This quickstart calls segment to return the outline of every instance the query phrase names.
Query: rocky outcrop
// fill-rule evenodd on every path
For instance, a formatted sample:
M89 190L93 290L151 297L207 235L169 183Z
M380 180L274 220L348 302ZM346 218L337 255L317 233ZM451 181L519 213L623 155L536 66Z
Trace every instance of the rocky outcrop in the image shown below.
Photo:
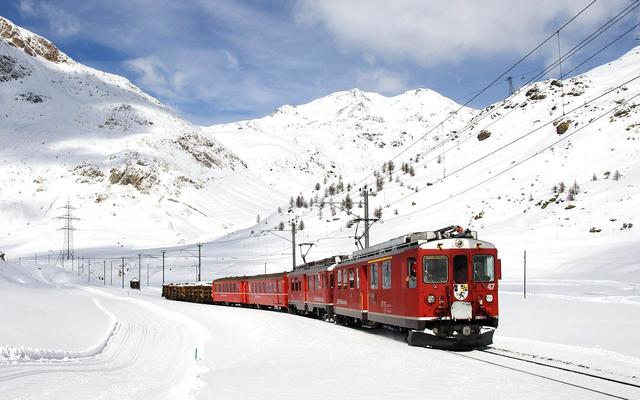
M188 133L178 137L176 141L179 146L203 166L209 168L215 168L228 166L233 170L238 163L246 168L246 164L232 153L215 141L196 133Z
M18 80L30 75L31 71L26 67L19 64L15 58L8 56L4 55L0 55L0 82L8 82L14 80Z
M10 21L3 17L0 17L0 38L10 45L21 49L30 56L39 56L44 58L49 61L56 63L65 63L70 64L74 62L65 54L49 41L37 35L22 30Z

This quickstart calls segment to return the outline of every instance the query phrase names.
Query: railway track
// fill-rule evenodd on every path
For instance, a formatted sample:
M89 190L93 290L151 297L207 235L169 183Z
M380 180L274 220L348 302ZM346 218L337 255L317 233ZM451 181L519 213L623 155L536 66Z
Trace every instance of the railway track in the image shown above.
M562 385L572 387L610 398L628 400L640 398L640 378L636 376L615 374L609 372L579 364L525 353L521 353L499 348L489 348L466 353L451 353L453 355L536 377Z

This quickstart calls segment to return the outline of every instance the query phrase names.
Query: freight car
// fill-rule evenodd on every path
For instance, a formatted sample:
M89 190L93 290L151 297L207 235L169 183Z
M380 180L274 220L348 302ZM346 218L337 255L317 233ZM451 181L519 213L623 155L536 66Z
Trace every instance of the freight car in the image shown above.
M168 299L200 303L213 303L211 295L211 282L200 282L196 283L177 283L163 284L162 289L162 296Z
M494 330L498 325L498 281L501 277L501 263L494 245L477 239L477 233L454 226L450 226L440 230L412 233L354 252L349 257L338 256L305 264L292 271L266 275L221 278L213 281L209 297L214 304L236 305L287 310L293 313L311 315L344 324L374 328L385 326L406 332L409 345L454 349L481 347L491 344Z

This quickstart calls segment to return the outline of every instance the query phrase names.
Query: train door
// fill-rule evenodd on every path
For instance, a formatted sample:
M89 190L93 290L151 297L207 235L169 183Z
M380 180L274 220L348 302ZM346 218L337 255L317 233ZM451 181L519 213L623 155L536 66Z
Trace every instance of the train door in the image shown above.
M369 286L368 289L368 308L369 312L380 312L380 306L379 308L380 300L380 296L379 292L380 286L380 262L370 262L367 267L368 267Z
M471 301L472 297L470 281L470 252L466 251L454 251L452 255L453 297L454 302L451 307L451 315L453 319L472 319L472 306Z
M303 306L303 310L307 310L308 304L308 293L310 289L309 284L309 275L303 273L302 278L302 284L303 294L302 298L303 302L302 308Z
M359 272L358 275L358 279L360 295L362 300L362 309L367 312L369 300L368 297L369 290L368 286L369 282L369 267L366 263L365 265L361 265L357 267Z

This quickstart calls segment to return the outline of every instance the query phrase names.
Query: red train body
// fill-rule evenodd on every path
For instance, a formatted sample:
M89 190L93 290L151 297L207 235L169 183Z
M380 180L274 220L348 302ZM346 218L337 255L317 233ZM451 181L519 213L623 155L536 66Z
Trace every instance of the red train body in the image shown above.
M292 271L266 275L221 278L212 282L212 301L217 304L231 304L284 309L301 314L310 314L343 323L375 327L384 325L407 331L409 344L448 348L484 347L492 342L493 329L498 326L498 281L501 276L501 264L496 249L492 244L477 239L475 233L458 229L452 226L437 231L412 233L353 253L350 257L338 256L305 264Z
M247 304L254 305L260 307L266 307L280 309L288 309L288 295L287 272L273 274L254 276L246 278L247 297Z

